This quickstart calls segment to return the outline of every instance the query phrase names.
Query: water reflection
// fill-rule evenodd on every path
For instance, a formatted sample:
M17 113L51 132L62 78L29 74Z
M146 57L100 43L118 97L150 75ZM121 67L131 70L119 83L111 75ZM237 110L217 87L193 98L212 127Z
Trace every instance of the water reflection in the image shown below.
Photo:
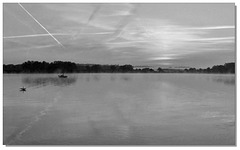
M217 76L219 77L213 77L212 79L214 82L223 83L226 85L235 85L235 76L229 77L221 76Z
M100 75L94 75L93 77L94 81L99 81L100 79Z
M121 75L121 80L125 81L129 81L133 79L131 77L127 75L123 75L122 77Z
M89 75L85 77L86 82L94 81L98 81L97 82L101 80L101 77L98 75Z
M50 77L26 77L22 79L22 83L26 84L30 87L35 86L45 86L49 85L60 86L68 86L73 84L76 83L77 79L77 77L73 77L75 76L66 78Z
M113 75L111 75L110 79L111 81L115 81L116 79L117 78Z
M91 144L141 144L161 144L165 145L169 144L206 144L208 145L217 143L224 144L234 143L235 137L235 128L234 111L235 105L234 86L228 86L234 84L234 76L230 75L174 74L71 74L65 79L58 78L56 74L24 74L22 75L5 75L4 80L4 143L11 143L15 145L20 144L80 144L84 145ZM18 92L19 87L39 86L45 86L41 90L28 92L25 94ZM24 135L18 140L14 141L18 135ZM66 87L58 87L52 85L58 85ZM64 86L73 84L75 86ZM75 76L78 78L69 78Z
M83 74L85 75L81 74L83 75L82 78L79 78L80 80L83 79L87 82L95 82L95 83L106 80L109 80L113 82L114 81L128 81L132 80L132 76L130 75L121 75L121 76L114 74L104 76L104 77L100 74L85 74L87 75ZM80 74L79 76L81 76Z

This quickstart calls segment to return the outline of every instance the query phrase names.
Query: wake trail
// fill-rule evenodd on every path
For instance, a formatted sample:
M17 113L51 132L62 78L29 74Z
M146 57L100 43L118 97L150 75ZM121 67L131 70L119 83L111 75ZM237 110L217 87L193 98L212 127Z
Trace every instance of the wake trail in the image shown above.
M23 135L33 127L33 125L34 125L44 117L51 109L54 105L56 103L57 103L60 97L60 92L58 92L57 95L50 104L49 104L35 116L33 118L19 133L18 132L14 138L13 136L13 139L9 141L6 145L10 145L15 143L16 142L21 140Z

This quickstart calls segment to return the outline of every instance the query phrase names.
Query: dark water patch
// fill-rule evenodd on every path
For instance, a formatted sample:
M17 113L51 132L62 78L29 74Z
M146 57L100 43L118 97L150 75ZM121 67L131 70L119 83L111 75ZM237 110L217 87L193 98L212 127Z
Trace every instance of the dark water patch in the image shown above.
M218 77L214 77L213 76L212 81L225 84L226 85L231 85L231 86L235 85L235 76L230 77L220 76Z
M115 76L111 76L110 79L111 81L115 81L116 79L116 77Z
M123 75L123 77L122 75L120 79L123 81L131 81L133 79L131 77L127 75Z
M28 85L28 87L35 87L39 88L43 86L51 85L58 86L68 86L73 84L76 83L77 79L77 77L60 78L56 77L26 77L22 79L22 83Z

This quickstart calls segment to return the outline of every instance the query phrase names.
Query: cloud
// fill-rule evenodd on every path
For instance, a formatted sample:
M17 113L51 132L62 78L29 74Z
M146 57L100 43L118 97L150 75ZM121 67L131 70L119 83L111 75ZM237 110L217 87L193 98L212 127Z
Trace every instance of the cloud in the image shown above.
M225 41L225 40L234 40L235 39L235 37L218 37L218 38L199 38L199 39L194 39L192 41ZM188 38L187 40L189 40ZM191 40L190 40L191 41Z
M148 5L142 5L139 8L137 4L46 4L23 4L50 32L54 36L67 48L65 49L60 49L55 41L51 40L48 33L46 35L44 30L39 30L40 33L18 32L15 36L11 30L22 30L17 28L6 28L9 34L4 35L4 51L31 49L38 50L38 53L44 55L48 50L56 52L58 56L52 56L53 58L67 58L81 61L83 60L105 62L112 60L125 62L138 63L159 62L167 64L171 64L177 60L181 59L186 60L187 57L203 53L221 51L233 51L235 39L234 34L235 26L224 24L215 25L207 24L197 26L192 24L185 24L178 22L180 20L171 20L171 16L164 19L161 14L153 16L150 9L143 9ZM20 19L23 25L28 27L26 31L33 25L40 27L28 16L29 20ZM11 14L14 16L19 13L11 9ZM113 57L108 59L103 54Z
M235 26L211 26L209 27L195 27L189 28L187 29L198 30L212 30L225 29L235 29Z
M158 20L158 21L150 19L135 19L135 20L126 25L117 39L112 40L107 42L106 45L111 49L124 48L122 47L128 48L135 47L139 48L138 53L145 53L146 59L153 60L171 60L186 57L190 54L196 54L200 53L204 51L215 51L217 44L225 45L229 44L233 44L235 39L234 37L206 37L206 34L210 33L209 29L217 29L219 30L228 28L232 29L232 26L220 26L203 28L199 27L193 28L186 27L166 20ZM231 46L225 46L225 48L218 47L218 50L227 50L226 47L230 48L231 50Z
M155 57L149 59L151 60L170 60L175 58L164 56L160 56L162 57Z
M133 15L128 11L119 11L112 14L108 14L104 15L101 16L109 17L113 17L122 16L126 16Z

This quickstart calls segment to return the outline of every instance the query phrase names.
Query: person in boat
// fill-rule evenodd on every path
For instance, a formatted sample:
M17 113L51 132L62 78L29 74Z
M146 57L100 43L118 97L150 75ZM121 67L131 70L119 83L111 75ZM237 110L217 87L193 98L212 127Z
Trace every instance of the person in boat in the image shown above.
M67 76L63 74L62 75L58 75L59 78L67 78Z

